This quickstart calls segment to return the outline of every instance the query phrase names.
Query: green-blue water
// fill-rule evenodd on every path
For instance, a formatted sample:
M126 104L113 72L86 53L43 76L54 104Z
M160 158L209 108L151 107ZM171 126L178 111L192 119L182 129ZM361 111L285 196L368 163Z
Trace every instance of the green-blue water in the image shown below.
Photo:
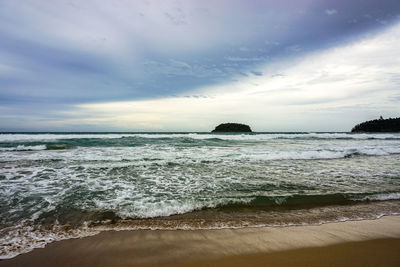
M35 133L19 134L3 133L0 137L0 258L8 258L55 240L88 235L111 229L190 229L273 225L314 224L352 219L374 218L400 212L400 134L301 133L214 134L202 133Z

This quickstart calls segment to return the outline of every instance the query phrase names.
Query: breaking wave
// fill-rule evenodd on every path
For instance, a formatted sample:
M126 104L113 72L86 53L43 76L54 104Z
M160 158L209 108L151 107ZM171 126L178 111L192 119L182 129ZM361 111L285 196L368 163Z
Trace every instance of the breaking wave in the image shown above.
M0 151L35 151L46 150L47 148L47 146L45 145L27 146L23 145L19 145L15 147L0 147Z

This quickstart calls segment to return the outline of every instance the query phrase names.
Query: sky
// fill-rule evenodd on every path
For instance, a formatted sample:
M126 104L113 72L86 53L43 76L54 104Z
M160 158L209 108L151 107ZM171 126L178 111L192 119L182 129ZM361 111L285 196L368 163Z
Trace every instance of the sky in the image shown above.
M221 122L239 122L248 124L256 131L349 131L356 123L380 117L400 117L400 0L263 0L152 1L56 0L1 0L0 5L0 131L210 131Z

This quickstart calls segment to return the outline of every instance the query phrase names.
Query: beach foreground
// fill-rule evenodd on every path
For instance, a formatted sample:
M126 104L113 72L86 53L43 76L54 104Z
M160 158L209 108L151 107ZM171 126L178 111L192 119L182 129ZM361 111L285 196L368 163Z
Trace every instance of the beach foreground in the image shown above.
M400 216L388 216L375 220L351 221L325 224L316 226L271 227L210 230L149 230L127 231L106 231L94 236L84 238L67 240L51 243L43 249L36 249L31 252L23 254L11 259L0 261L0 266L133 266L166 265L170 266L189 265L198 266L211 265L215 266L250 265L261 265L268 263L275 265L328 265L353 266L370 264L366 266L399 266L400 260Z
M400 239L376 239L367 241L351 242L321 247L304 248L278 252L266 253L258 253L245 255L226 257L219 259L199 261L195 263L186 266L266 266L302 266L306 267L315 266L363 266L400 266L400 258L399 253L400 243Z

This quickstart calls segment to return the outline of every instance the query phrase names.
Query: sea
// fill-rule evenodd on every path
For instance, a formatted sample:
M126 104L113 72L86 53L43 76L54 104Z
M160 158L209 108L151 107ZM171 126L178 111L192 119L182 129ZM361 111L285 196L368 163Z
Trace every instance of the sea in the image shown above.
M247 134L199 133L0 133L0 259L10 258L58 240L88 236L111 230L136 230L147 229L188 230L275 226L312 225L350 220L375 219L385 215L400 215L400 133L371 134L367 133L322 133L304 132L300 133L251 133Z

